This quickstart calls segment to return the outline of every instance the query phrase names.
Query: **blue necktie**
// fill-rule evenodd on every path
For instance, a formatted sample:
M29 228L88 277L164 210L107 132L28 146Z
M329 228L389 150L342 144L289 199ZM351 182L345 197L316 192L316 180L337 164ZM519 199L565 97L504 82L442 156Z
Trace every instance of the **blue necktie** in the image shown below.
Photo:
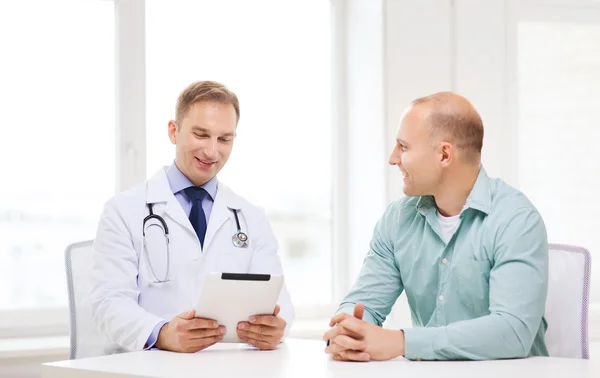
M206 217L204 211L202 207L202 201L208 194L204 188L194 187L189 187L184 190L186 194L192 202L192 207L190 212L189 219L197 235L201 245L203 248L203 243L205 238L205 234L207 229Z

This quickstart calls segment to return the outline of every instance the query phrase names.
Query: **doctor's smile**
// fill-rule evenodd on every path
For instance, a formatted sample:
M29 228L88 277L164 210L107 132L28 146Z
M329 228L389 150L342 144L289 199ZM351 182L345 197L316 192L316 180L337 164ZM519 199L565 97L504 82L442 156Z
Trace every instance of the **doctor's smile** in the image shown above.
M203 160L196 158L196 162L197 161L200 168L206 169L210 169L214 167L217 162L215 161L209 161Z

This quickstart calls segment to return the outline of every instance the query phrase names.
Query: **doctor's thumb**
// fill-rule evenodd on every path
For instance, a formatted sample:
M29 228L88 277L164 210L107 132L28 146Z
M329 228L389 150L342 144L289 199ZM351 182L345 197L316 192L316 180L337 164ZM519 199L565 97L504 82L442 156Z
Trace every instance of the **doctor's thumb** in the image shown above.
M195 309L192 309L192 310L184 312L178 315L178 317L186 320L190 320L194 318L195 316Z
M280 310L280 306L278 305L276 305L274 311L273 315L276 316L279 314Z

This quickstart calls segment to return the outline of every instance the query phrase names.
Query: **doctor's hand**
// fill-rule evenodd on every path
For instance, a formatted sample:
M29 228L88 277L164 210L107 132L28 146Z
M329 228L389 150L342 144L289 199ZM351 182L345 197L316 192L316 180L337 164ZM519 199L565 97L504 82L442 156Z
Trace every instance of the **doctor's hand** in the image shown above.
M273 315L258 315L251 317L249 322L242 322L238 323L237 332L239 338L244 341L262 350L271 350L275 349L282 339L284 335L285 328L287 324L285 320L278 316L280 310L280 306L276 305Z
M195 310L191 310L180 314L176 316L162 327L159 333L155 346L160 349L178 352L183 352L194 353L213 345L222 339L225 332L225 327L219 326L217 322L211 319L195 318Z
M385 329L361 320L364 314L364 305L360 304L356 304L354 311L354 317L344 313L335 316L331 319L330 326L336 326L324 335L323 339L330 343L324 351L332 355L333 359L341 361L354 361L387 360L404 355L404 335L403 331Z

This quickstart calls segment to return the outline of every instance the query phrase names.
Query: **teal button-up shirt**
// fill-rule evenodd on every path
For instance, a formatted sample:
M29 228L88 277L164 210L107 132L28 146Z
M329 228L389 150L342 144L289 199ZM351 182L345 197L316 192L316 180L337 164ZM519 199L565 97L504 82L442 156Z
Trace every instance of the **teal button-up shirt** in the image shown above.
M541 216L525 195L498 179L489 178L482 166L475 184L459 216L460 224L448 242L444 240L437 216L437 209L433 197L405 197L391 204L377 224L360 275L338 311L352 314L354 304L359 302L365 305L364 321L381 326L399 295L405 290L411 311L413 327L405 329L405 358L428 360L474 359L493 359L548 355L545 343L546 322L543 317L548 283L548 246L546 230Z

